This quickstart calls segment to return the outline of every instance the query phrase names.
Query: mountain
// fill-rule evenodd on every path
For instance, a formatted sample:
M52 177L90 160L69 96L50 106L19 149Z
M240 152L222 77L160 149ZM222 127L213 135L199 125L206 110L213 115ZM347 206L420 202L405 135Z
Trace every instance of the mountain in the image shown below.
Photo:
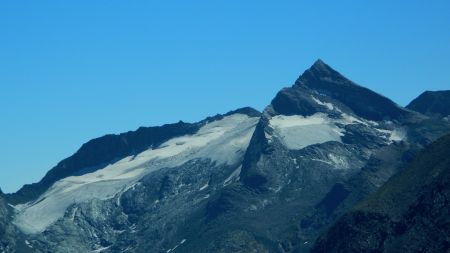
M178 239L178 231L182 229L185 217L189 217L198 207L206 203L211 193L218 190L234 180L239 170L247 146L259 117L260 113L250 108L243 108L229 113L208 118L200 122L188 125L188 129L196 129L184 135L168 137L165 141L124 157L116 157L109 162L93 166L77 168L77 172L58 180L34 200L15 206L14 224L27 235L33 248L40 252L50 249L55 252L85 252L110 249L112 251L136 251L136 247L144 251L151 249L155 252L165 251L179 243L184 238ZM101 138L84 145L81 150L95 143L94 150L115 149L110 142ZM127 136L135 136L139 131L106 138L106 140ZM80 150L73 157L84 155ZM186 124L178 124L179 128L186 128ZM179 132L184 130L174 129Z
M450 115L450 90L443 91L426 91L407 105L406 108L425 114L425 115L441 117L446 117Z
M399 106L381 95L355 84L320 60L302 74L292 87L282 89L263 112L249 145L242 166L240 180L214 195L203 212L206 217L195 236L180 247L180 252L248 252L255 248L260 252L307 252L317 236L331 225L341 213L380 187L405 162L430 139L436 138L449 130L448 124L428 121L427 117ZM422 138L425 132L430 135L426 138Z
M427 147L403 170L392 178L372 196L358 205L345 215L323 236L317 242L312 252L448 252L450 248L450 240L448 236L450 232L450 135L446 135Z
M322 60L317 60L310 69L306 71L298 78L293 87L284 89L278 93L271 103L274 110L279 113L285 115L296 115L309 116L318 112L322 112L327 109L327 104L321 104L314 100L323 97L328 103L334 104L341 110L350 111L357 116L369 120L381 121L379 120L401 119L409 116L409 112L396 104L387 98L372 91L364 87L358 85L349 80L326 64Z
M186 123L181 121L177 123L154 127L142 127L137 130L124 133L117 135L107 135L90 141L85 144L72 156L60 162L46 174L40 182L24 186L17 192L6 196L10 203L18 204L28 202L34 200L44 192L57 181L69 176L78 175L97 170L119 159L129 156L138 154L150 148L158 146L170 139L180 136L194 134L209 121L223 117L235 113L241 113L257 117L260 113L252 108L242 108L224 115L218 115L206 119L197 123Z
M239 109L194 123L181 122L157 127L140 128L136 131L101 137L85 144L72 156L62 161L47 173L40 182L25 186L17 193L5 195L12 221L6 223L17 231L11 236L37 252L308 252L318 236L326 231L340 216L381 187L390 177L398 172L425 146L450 131L450 124L446 121L401 107L385 97L354 83L319 59L298 78L292 86L281 90L262 113L250 108Z

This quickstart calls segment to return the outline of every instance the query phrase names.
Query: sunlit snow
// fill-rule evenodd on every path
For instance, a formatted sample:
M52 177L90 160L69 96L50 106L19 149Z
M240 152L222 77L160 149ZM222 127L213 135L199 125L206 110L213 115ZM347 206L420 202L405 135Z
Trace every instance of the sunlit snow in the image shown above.
M387 140L388 138L388 143L399 142L405 139L406 137L406 132L405 130L401 128L397 128L393 130L379 129L376 128L376 130L386 135Z
M224 180L223 185L225 186L229 184L233 179L238 178L240 177L241 169L242 169L242 165L240 166L233 171L228 178Z
M311 96L314 101L318 104L323 106L329 109L329 110L333 110L334 108L333 104L331 103L323 102L313 96Z
M112 198L134 185L143 176L156 170L163 168L179 166L192 159L208 159L219 164L237 165L246 149L259 117L251 117L241 114L233 114L220 120L209 123L204 126L195 134L174 138L164 143L157 148L147 150L137 155L124 158L97 171L79 176L71 176L58 181L48 190L35 201L21 205L16 206L18 213L13 221L24 233L39 233L63 216L67 208L73 204L87 201L95 198L100 199Z
M308 117L304 117L299 115L294 115L290 116L280 115L275 116L270 119L270 124L273 128L276 134L287 148L292 149L301 149L307 146L315 144L324 143L330 141L336 141L340 142L341 138L344 134L344 130L336 125L326 114L321 113L317 113Z
M319 112L307 117L296 115L287 116L285 115L279 115L273 116L270 120L270 125L274 130L274 136L277 136L288 149L295 150L301 149L308 146L333 141L341 142L341 137L345 135L345 126L352 124L361 124L367 127L370 127L386 135L386 142L389 144L396 141L400 141L404 139L407 134L401 129L388 130L386 129L378 129L379 123L354 116L343 112L338 108L329 103L328 103L327 107L331 108L333 106L333 109L339 112L340 118L330 118L327 114ZM272 136L266 133L266 137L272 142ZM317 99L317 103L326 104L318 100Z

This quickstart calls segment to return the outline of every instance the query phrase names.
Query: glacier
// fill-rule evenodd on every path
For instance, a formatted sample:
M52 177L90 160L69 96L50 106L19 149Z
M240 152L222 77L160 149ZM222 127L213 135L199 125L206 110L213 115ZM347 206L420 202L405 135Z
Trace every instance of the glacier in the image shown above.
M69 206L94 199L108 199L116 197L134 185L144 176L159 169L176 167L194 159L208 159L218 164L236 165L245 152L259 117L250 117L244 114L232 114L221 119L207 123L199 129L197 133L174 138L167 141L156 148L151 148L134 156L129 156L122 159L93 172L78 176L72 176L64 178L58 181L36 200L31 202L15 206L17 214L12 222L25 233L31 234L40 233L63 216Z

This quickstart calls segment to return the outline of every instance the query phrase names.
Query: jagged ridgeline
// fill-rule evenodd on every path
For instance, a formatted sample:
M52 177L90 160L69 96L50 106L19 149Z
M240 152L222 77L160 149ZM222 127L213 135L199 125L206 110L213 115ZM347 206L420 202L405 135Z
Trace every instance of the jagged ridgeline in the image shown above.
M406 109L383 96L354 83L319 59L296 80L292 87L282 89L262 113L248 107L193 123L182 122L156 127L140 128L136 131L101 137L85 144L72 156L62 161L47 173L40 182L25 186L15 194L0 195L0 230L2 251L9 252L28 250L34 252L309 252L317 239L344 214L376 191L395 174L401 171L422 148L450 131L447 108L427 99L419 99ZM446 92L432 99L444 105L450 98Z

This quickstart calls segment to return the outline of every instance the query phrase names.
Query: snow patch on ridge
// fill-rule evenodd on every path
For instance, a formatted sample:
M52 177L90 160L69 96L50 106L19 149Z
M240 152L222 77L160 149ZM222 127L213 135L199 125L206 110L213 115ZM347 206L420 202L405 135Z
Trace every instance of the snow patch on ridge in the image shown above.
M378 126L379 125L377 122L364 119L360 118L344 113L342 113L341 116L344 124L361 124L370 127Z
M179 242L181 243L179 243L172 248L167 250L166 253L172 252L173 251L177 249L178 247L186 242L186 239L183 239Z
M90 252L95 253L102 252L107 250L112 246L106 246L108 247L101 247L95 250L94 250Z
M349 167L349 164L346 158L347 157L337 155L330 153L329 152L328 157L335 167L338 168L345 169Z
M209 183L208 182L200 188L199 191L201 191L205 189L209 186Z
M331 103L322 102L322 101L318 99L313 96L311 96L314 101L318 104L323 106L329 109L329 110L333 110L334 108L333 104Z
M109 199L118 197L117 204L120 205L120 193L129 189L140 179L144 176L159 169L179 166L193 159L208 159L217 164L224 164L233 165L239 163L248 145L259 118L240 114L235 114L224 117L223 119L206 124L195 134L178 137L171 139L154 149L149 149L135 156L126 157L97 171L79 176L71 176L58 181L35 201L15 206L17 213L13 221L16 226L26 233L38 233L44 231L47 227L63 217L66 210L71 205L95 199Z
M242 165L240 165L237 169L232 172L228 178L224 180L223 185L224 186L225 186L231 183L233 179L237 179L239 180L242 167Z
M378 126L378 123L374 121L358 118L349 114L345 113L338 107L332 104L333 103L324 102L311 95L311 98L318 104L325 107L330 110L334 110L340 113L340 117L341 116L344 124L350 124L357 123L362 124L366 126Z

